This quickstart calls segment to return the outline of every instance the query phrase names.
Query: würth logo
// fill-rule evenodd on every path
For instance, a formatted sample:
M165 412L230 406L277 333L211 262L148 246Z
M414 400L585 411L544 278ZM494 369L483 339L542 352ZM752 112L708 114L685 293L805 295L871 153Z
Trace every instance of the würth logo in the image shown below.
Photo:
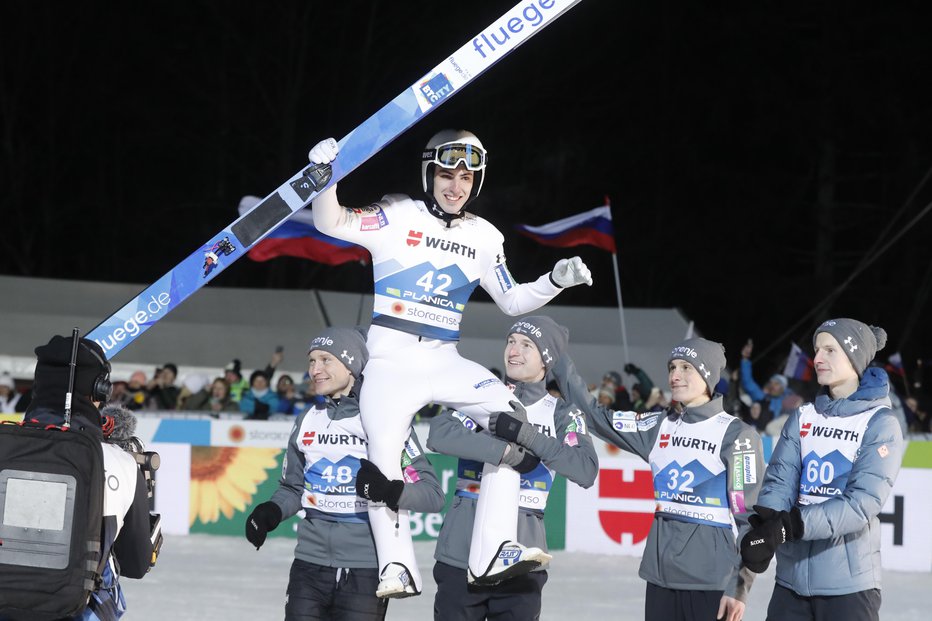
M603 532L614 542L624 545L636 545L646 539L653 521L654 513L649 510L638 510L634 508L639 503L653 501L653 485L651 471L645 470L626 471L613 469L601 469L598 480L599 509L598 516ZM625 507L613 506L612 499L620 499ZM633 500L633 506L627 507Z
M419 245L423 237L423 233L418 231L409 230L407 241L407 245L412 247Z
M670 435L671 434L661 434L660 437L659 447L661 448L665 448L669 445Z
M804 437L808 436L811 428L812 426L812 422L803 424L800 430L800 437Z
M303 437L302 444L306 446L313 444L316 434L316 430L311 432L305 432Z

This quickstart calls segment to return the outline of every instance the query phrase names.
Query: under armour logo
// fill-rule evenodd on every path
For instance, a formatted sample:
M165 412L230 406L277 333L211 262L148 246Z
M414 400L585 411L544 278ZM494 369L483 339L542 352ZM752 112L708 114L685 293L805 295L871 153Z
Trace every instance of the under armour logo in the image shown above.
M553 362L553 358L549 355L549 347L542 352L542 356L544 360L547 364L549 364Z
M711 372L707 370L703 363L701 363L699 367L699 370L704 374L705 378L709 378L711 374Z
M737 439L734 443L736 451L745 450L751 450L751 441L748 437L747 439Z
M859 348L856 344L853 344L853 338L854 337L850 336L846 339L845 338L844 344L848 346L851 353L852 353Z
M347 360L348 364L352 364L354 359L354 357L348 355L348 351L344 349L341 355L341 358Z

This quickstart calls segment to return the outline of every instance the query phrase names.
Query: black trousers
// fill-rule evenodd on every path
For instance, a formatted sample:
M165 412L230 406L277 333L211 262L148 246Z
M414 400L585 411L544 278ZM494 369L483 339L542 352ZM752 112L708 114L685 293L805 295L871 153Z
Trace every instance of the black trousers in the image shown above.
M340 569L318 565L295 559L290 571L285 610L285 621L383 621L386 613L388 600L378 598L375 594L379 580L378 569Z
M871 589L854 593L834 596L816 596L804 597L776 583L768 608L767 621L879 621L879 610L881 603L881 593L879 589Z
M438 588L434 604L434 621L536 621L540 619L541 611L541 594L548 577L546 571L536 571L511 579L493 587L479 587L467 584L467 573L465 569L460 569L437 561L433 569L433 575Z
M664 588L648 582L646 587L645 610L645 621L716 621L723 591L680 590Z

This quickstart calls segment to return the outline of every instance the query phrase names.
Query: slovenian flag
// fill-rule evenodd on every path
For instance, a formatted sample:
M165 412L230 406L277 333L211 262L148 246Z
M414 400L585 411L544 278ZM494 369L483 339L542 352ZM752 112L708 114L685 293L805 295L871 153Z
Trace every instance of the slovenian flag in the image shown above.
M610 206L605 205L591 210L543 225L535 226L520 224L515 227L520 233L529 237L544 245L560 247L567 247L586 244L595 246L614 254L616 250Z
M783 373L786 377L804 381L810 381L814 379L814 362L803 350L794 343L792 343L790 353Z
M367 263L371 260L367 250L357 245L325 235L316 229L313 222L312 211L302 210L292 216L251 248L248 253L249 258L255 261L266 261L277 257L288 256L307 259L329 265L335 265L355 261ZM262 199L254 196L246 196L240 201L239 210L240 215L246 212Z

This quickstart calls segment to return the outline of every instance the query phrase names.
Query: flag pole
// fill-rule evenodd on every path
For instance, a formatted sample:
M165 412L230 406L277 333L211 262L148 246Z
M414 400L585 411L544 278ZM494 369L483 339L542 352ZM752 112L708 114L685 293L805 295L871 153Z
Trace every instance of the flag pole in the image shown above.
M624 308L620 284L620 272L617 259L617 252L612 252L612 257L614 272L614 278L620 321L622 341L624 356L624 360L626 364L630 362L625 321ZM605 203L609 208L609 215L611 212L611 205L609 196L605 195ZM612 229L614 233L614 227Z
M630 360L628 350L627 338L624 311L621 292L619 270L616 253L612 253L614 272L614 277L620 320L624 358L626 365Z

